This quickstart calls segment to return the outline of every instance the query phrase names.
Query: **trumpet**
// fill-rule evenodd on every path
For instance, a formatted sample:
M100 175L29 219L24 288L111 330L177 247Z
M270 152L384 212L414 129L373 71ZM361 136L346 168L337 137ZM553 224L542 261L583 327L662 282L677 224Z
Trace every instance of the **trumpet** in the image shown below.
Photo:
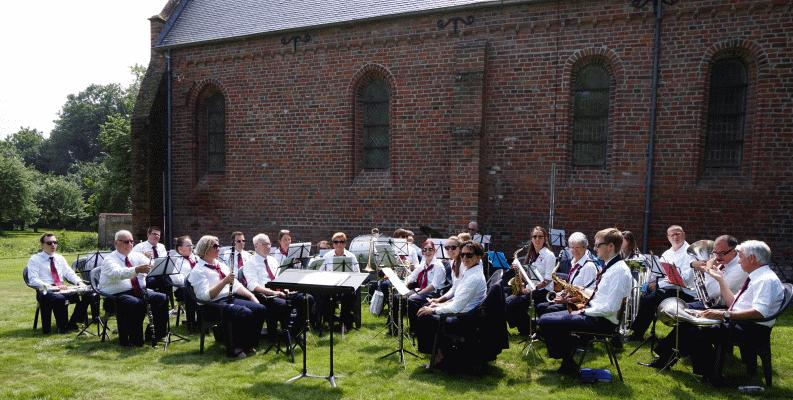
M375 247L374 242L379 238L380 234L378 228L372 228L371 232L371 236L369 240L369 248L367 264L363 271L368 272L372 272L376 271L376 264L374 269L372 266L372 258L375 253Z

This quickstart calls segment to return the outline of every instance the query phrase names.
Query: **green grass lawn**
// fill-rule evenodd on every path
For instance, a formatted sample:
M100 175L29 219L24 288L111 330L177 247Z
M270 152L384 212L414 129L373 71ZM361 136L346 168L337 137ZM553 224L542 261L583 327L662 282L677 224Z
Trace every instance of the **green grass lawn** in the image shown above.
M659 373L635 363L649 358L648 350L643 349L633 356L628 355L636 344L630 343L619 356L626 383L620 383L613 368L615 382L587 386L556 374L557 360L532 361L521 354L522 347L517 336L512 336L510 346L480 375L451 374L425 371L421 364L427 360L409 357L406 370L393 357L383 360L377 358L396 348L396 340L382 335L383 320L364 312L363 327L344 336L336 335L335 370L339 387L333 390L325 380L304 379L292 384L284 382L300 372L300 351L294 364L282 355L260 353L244 360L232 361L225 357L223 349L209 335L206 354L198 354L198 335L187 335L192 341L173 343L165 353L161 348L121 348L114 336L105 344L95 337L77 337L73 334L45 336L32 329L35 301L34 292L23 284L20 274L28 257L0 259L0 293L4 302L0 328L0 399L208 399L212 398L343 399L411 398L416 399L465 398L533 399L656 398L703 399L748 398L733 388L715 389L699 382L685 363L679 363L668 372ZM790 351L793 340L793 317L788 313L773 329L774 388L764 393L763 398L793 398L793 358ZM311 335L309 339L309 373L321 375L328 373L328 338ZM728 362L727 378L734 384L762 384L761 376L747 378L737 358ZM585 367L610 368L607 356L599 350L587 356ZM541 343L538 349L542 356L547 355ZM659 329L664 336L669 328ZM175 330L186 335L181 326Z

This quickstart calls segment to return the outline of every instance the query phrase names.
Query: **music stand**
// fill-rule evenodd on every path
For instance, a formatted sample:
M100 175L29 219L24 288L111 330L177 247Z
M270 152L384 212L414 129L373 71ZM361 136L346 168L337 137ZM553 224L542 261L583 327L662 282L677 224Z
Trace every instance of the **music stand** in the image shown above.
M392 269L387 267L381 269L391 282L392 283L390 296L393 296L393 290L400 294L400 299L398 302L398 321L397 325L398 339L398 345L397 349L385 355L379 357L380 360L395 354L399 354L399 359L404 368L406 368L406 364L404 354L406 353L418 358L418 355L409 351L404 349L404 332L403 303L402 299L406 299L413 291L407 288Z
M561 229L551 229L551 232L549 233L551 246L558 246L563 248L567 246L566 235L565 230Z
M436 250L435 254L435 258L441 260L449 260L449 258L444 247L448 240L447 239L431 238L427 240L432 241L434 245Z
M328 295L332 305L336 297L346 292L351 293L358 289L368 278L369 274L361 273L302 270L290 269L264 285L271 289L286 289L301 292L312 293L316 295ZM288 384L303 378L318 378L327 380L334 389L336 387L333 358L334 340L334 324L332 316L333 307L329 307L330 339L330 368L328 376L323 376L308 374L307 369L306 329L302 332L303 363L301 373L289 379Z
M80 276L80 278L90 286L90 272L95 268L99 267L104 260L111 252L97 250L96 252L79 255L73 264L73 268ZM84 294L83 300L87 295L91 301L90 305L92 319L88 320L87 312L83 328L78 332L77 337L84 334L94 336L100 336L100 325L97 323L97 334L88 331L90 326L97 322L99 311L99 296L96 297L96 303L93 302L93 292Z
M161 276L163 280L167 276L176 275L181 273L181 268L183 263L178 263L174 260L182 257L178 256L167 255L167 256L151 259L152 267L151 271L147 274L147 278L150 277L156 278ZM189 341L189 339L176 333L171 333L170 323L170 319L169 317L166 323L167 331L166 335L162 339L164 346L163 350L166 351L170 343L181 341ZM172 338L176 336L176 340Z
M356 272L352 270L353 261L352 263L353 258L346 256L334 256L332 260L332 270L338 272Z
M534 280L541 282L542 280L541 276L531 264L527 265L526 271L524 270L519 260L516 259L518 263L518 271L528 287L530 291L529 294L529 312L535 313L529 319L528 333L529 331L528 339L525 340L526 344L523 349L522 352L525 356L532 355L532 360L540 359L539 355L534 345L534 343L539 341L534 330L534 321L536 314L532 292L536 289L536 285L534 284Z
M669 282L675 286L676 293L676 297L679 298L680 288L685 287L685 283L679 273L677 268L674 264L660 263ZM660 372L671 367L680 358L679 343L679 318L675 318L675 344L668 362L657 372ZM679 302L676 302L676 307L675 316L679 315Z
M653 319L649 336L640 343L629 355L630 356L634 355L637 352L645 345L649 345L650 355L653 356L653 350L657 341L656 329L657 315ZM660 258L651 253L649 258L650 260L650 266L648 274L652 273L655 277L656 285L656 290L658 290L658 282L660 278L667 277L661 266Z
M507 261L505 256L503 252L492 251L488 251L488 257L491 261L492 266L497 269L502 269L506 270L510 269L510 265Z

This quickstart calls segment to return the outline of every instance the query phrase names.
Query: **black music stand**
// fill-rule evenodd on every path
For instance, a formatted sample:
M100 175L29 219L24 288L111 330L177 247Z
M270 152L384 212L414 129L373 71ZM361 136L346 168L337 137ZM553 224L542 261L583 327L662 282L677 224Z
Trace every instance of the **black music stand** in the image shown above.
M85 258L80 254L74 264L74 268L75 272L79 273L82 280L90 283L90 272L101 264L106 256L112 252L106 251L98 251L85 254ZM100 324L97 324L97 335L87 330L99 320L99 297L93 298L93 293L88 293L83 295L83 300L86 296L90 299L91 319L88 319L87 312L83 328L78 332L77 336L85 335L100 336Z
M653 350L655 347L657 340L656 330L657 316L657 312L652 322L649 336L640 343L628 356L632 356L644 346L648 344L651 357L653 357ZM666 275L661 267L657 257L650 252L650 266L649 273L655 274L656 290L659 290L658 283L660 278L666 277ZM678 297L679 293L677 293Z
M181 256L166 255L152 260L152 269L147 275L147 277L162 277L164 280L166 276L176 275L181 273L181 267L182 263L177 263L173 260L176 258L181 258ZM162 340L164 346L163 350L166 351L170 343L181 341L189 341L189 339L171 331L170 322L170 317L166 322L167 332L165 336ZM157 343L153 341L153 348ZM152 336L154 327L152 325ZM234 249L232 246L232 256Z
M525 340L526 344L523 349L522 352L525 356L532 355L532 360L540 359L539 355L533 343L541 341L537 337L536 332L534 332L534 318L536 318L534 299L532 291L536 289L536 286L532 280L542 281L541 277L530 263L527 267L527 275L528 279L526 284L530 285L529 302L529 312L534 313L535 315L529 317L528 338ZM518 260L519 268L523 268Z
M404 354L406 353L418 358L419 356L416 354L404 349L404 339L405 335L404 330L404 322L403 303L407 303L403 299L407 299L408 295L414 293L413 291L407 288L392 269L388 268L383 268L382 270L392 283L390 296L393 298L393 291L397 291L400 296L398 307L398 320L397 324L398 342L398 347L393 351L385 355L379 357L380 360L395 354L399 354L399 360L405 369L406 367L405 357Z
M285 271L274 280L268 282L265 286L271 289L285 289L318 295L329 295L331 306L335 301L335 297L339 296L344 293L353 293L369 278L369 274L364 273L322 271L316 271L291 269ZM303 332L303 366L300 374L286 381L288 384L303 378L319 378L327 380L334 389L336 387L333 358L334 334L334 324L332 316L333 307L329 307L330 341L330 368L328 376L323 376L308 374L307 369L307 358L306 331Z
M290 244L287 250L287 254L284 260L288 260L288 263L293 265L298 263L300 264L300 268L304 269L308 266L304 262L310 258L310 252L312 244L309 242L303 242L301 243L294 243Z
M473 236L472 240L480 244L484 251L485 257L482 258L483 270L486 274L486 277L489 278L493 273L488 255L489 249L489 245L491 242L491 235L477 233Z
M352 268L353 264L351 260L353 257L343 256L336 256L334 255L332 263L332 270L338 272L355 272Z
M429 238L428 240L432 241L434 245L436 250L435 257L436 259L445 260L449 260L449 258L444 247L448 239Z

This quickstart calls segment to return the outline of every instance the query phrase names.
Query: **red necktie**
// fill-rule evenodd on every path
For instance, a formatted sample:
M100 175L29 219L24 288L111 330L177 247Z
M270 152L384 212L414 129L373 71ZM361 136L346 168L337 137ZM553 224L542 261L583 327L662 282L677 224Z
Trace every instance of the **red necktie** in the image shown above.
M573 279L575 272L580 268L580 264L576 263L573 267L569 272L570 280L571 283Z
M421 271L420 271L418 275L417 282L418 283L421 290L422 290L427 286L428 282L428 277L429 273L432 269L434 267L434 263L428 266L430 267L424 267L426 268Z
M213 268L218 274L220 278L220 280L224 279L226 276L218 265L211 265L207 264L207 265L209 268Z
M58 286L62 285L62 282L57 272L57 270L55 266L54 259L53 257L49 257L50 263L50 270L54 286Z
M243 266L243 261L241 255L241 253L238 253L237 265L239 269L240 268Z
M729 311L733 311L732 310L734 306L737 302L740 297L745 291L748 287L750 280L748 276L738 294L735 297L731 305L730 306Z
M155 244L153 247L152 245L153 257L155 258L159 258L158 251L157 252L157 247Z
M190 257L183 257L186 258L190 265L191 269L194 268L197 262L197 261L192 260Z
M130 280L133 288L133 292L136 296L142 294L142 290L136 273ZM125 257L125 264L128 268L132 268L133 267L128 257Z
M275 279L275 277L271 270L267 261L267 258L265 257L264 261L267 273L268 273L269 278L271 281Z
M279 248L279 252L280 251L282 255L286 256L288 253L288 251L284 250Z

